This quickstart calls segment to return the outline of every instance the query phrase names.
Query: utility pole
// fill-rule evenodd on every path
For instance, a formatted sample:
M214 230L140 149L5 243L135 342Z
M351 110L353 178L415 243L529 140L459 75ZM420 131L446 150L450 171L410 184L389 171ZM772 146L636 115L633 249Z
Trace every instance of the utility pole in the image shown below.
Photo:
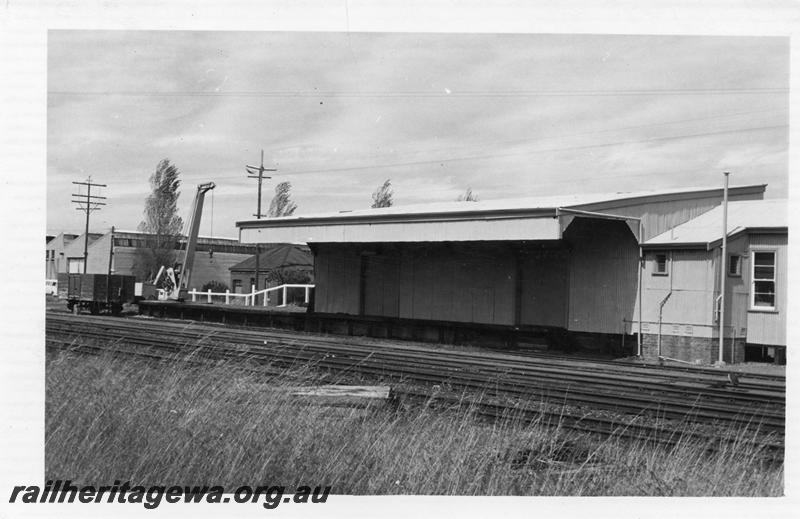
M720 266L720 276L719 281L720 285L719 326L719 344L718 361L721 365L723 361L725 320L725 297L726 289L725 285L727 276L727 223L728 201L729 172L724 172L723 204L722 205L722 236ZM730 361L733 362L733 357Z
M73 197L79 197L71 201L77 204L76 210L84 211L86 215L85 232L84 257L83 273L85 274L87 270L88 260L88 248L89 218L91 211L100 210L100 206L107 205L96 200L104 200L107 198L103 196L91 195L91 187L108 187L104 184L99 184L93 183L90 175L86 182L72 182L72 184L79 185L83 185L87 186L87 191L86 195L73 193ZM82 200L79 198L85 198Z
M259 167L246 165L246 169L248 174L248 178L258 178L258 193L257 212L254 216L258 219L261 219L262 215L261 211L262 179L272 179L268 176L264 176L264 172L274 172L278 170L274 169L268 169L264 167L264 153L262 148L261 153L261 162Z
M268 171L273 172L278 171L275 169L268 169L264 167L264 152L262 148L261 153L261 162L259 167L257 167L246 165L246 169L248 174L248 178L258 178L258 191L257 212L254 216L258 219L261 219L262 215L261 210L262 186L263 178L270 179L272 178L268 176L264 178L264 173ZM260 247L256 243L255 269L254 278L255 287L257 291L259 287L259 263ZM255 306L256 302L254 299L253 303Z

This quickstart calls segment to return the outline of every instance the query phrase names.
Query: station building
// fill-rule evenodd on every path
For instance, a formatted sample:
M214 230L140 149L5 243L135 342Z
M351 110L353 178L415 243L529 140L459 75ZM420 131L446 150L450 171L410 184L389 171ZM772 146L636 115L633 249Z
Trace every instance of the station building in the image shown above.
M295 244L272 244L261 246L258 255L254 255L235 265L230 267L231 291L235 293L249 292L253 289L259 290L276 286L286 283L313 283L313 256L307 246Z
M438 203L237 222L241 243L307 243L314 254L315 292L314 312L367 318L385 324L384 335L404 337L409 325L438 327L440 339L443 330L468 328L507 333L515 339L544 335L550 341L561 340L585 347L622 345L623 349L638 341L633 334L640 334L643 355L654 355L646 334L652 333L652 304L660 295L645 261L639 261L646 243L720 206L724 194L721 188L559 196L495 201ZM762 201L766 185L749 185L729 188L730 202ZM695 354L692 349L674 353L690 361ZM658 254L656 241L646 248L648 254Z
M643 306L644 312L643 336L645 354L713 362L719 358L720 268L725 265L725 287L723 360L730 362L774 360L780 363L785 362L787 316L788 260L788 202L784 199L755 201L735 201L728 205L727 226L728 232L725 262L721 257L723 207L719 206L691 220L644 242L645 265Z
M116 230L103 233L90 233L87 258L86 273L107 274L137 275L136 262L141 251L147 248L148 242L154 237L146 232ZM257 246L244 244L233 238L198 237L194 268L192 274L192 288L199 289L205 284L214 280L227 285L230 278L230 268L255 254ZM85 235L62 234L47 243L47 271L48 279L56 279L58 274L75 273L83 273L85 239ZM180 237L176 249L176 260L180 261L180 251L185 249L186 237ZM142 279L137 277L137 281L149 281Z

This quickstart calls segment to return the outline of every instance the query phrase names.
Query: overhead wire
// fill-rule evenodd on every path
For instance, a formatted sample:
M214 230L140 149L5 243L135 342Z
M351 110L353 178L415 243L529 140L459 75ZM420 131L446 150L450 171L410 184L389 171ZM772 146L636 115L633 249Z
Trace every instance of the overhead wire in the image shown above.
M718 119L725 119L748 115L764 114L769 113L786 113L787 109L773 109L769 110L758 110L725 114L719 114L711 116L667 121L637 125L603 129L581 132L574 132L558 134L548 134L543 140L549 140L587 135L594 135L604 133L620 132L629 130L667 126L692 122L708 121ZM403 151L404 154L410 154L433 153L444 151L456 150L468 148L472 149L476 148L506 144L529 143L533 141L530 137L526 139L519 139L487 141L465 145L453 146L421 150L415 150ZM361 159L380 158L386 157L387 154L379 155L363 155L359 157Z
M670 136L592 144L560 147L495 154L489 154L441 158L430 160L397 162L393 163L334 168L312 169L297 171L284 170L284 174L305 174L339 172L414 166L420 165L441 164L448 162L456 162L529 155L533 154L580 150L622 145L666 141L708 136L741 133L774 129L787 128L788 124L775 125L698 133Z
M522 155L596 148L620 145L661 141L762 130L783 128L789 126L786 124L755 127L659 137L635 140L617 141L612 142L547 148L504 153L449 157L442 157L434 159L348 166L336 168L314 168L295 171L286 168L283 174L304 174L355 171L373 169L381 169L391 167L402 167L471 160L481 160ZM784 112L783 109L738 112L697 118L684 119L654 123L581 132L568 133L548 136L544 140L549 140L597 134L618 132L635 129L650 128L679 124L767 113ZM531 139L513 139L515 140L496 141L426 150L406 151L406 155L413 154L430 153L467 148L471 149L502 144L507 144L531 142ZM360 156L361 159L388 157L384 154L380 155ZM238 174L222 175L225 176L238 176Z
M494 91L447 90L437 91L329 91L307 90L267 91L192 91L122 90L91 91L73 90L52 90L47 95L76 96L141 96L164 97L233 97L298 98L450 98L493 97L497 98L538 97L587 97L673 95L748 95L789 94L789 88L709 88L705 89L619 89L597 90L524 90Z

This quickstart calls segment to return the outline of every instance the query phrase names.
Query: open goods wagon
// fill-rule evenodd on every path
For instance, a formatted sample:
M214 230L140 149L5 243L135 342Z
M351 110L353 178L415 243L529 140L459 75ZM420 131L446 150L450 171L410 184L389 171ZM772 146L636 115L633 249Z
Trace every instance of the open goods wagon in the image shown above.
M83 309L87 309L94 315L106 310L117 316L122 310L123 304L133 302L135 289L135 277L126 275L88 274L68 274L67 285L67 308L74 313L78 313Z

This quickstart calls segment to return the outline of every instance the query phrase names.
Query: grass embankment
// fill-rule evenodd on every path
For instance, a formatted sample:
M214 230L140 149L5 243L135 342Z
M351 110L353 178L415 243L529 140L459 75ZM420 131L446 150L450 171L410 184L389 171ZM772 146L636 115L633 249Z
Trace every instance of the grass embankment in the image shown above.
M423 406L377 407L370 409L333 409L288 395L275 387L297 383L296 372L292 381L244 370L235 365L193 366L182 363L156 363L127 358L81 356L67 353L48 353L46 409L46 478L68 479L81 484L110 484L114 479L142 484L286 485L331 485L337 494L576 495L701 495L772 496L783 493L783 465L765 464L752 447L735 447L709 455L701 445L686 443L672 449L617 438L594 439L539 425L525 425L511 417L501 423L482 422L469 411L441 411Z

